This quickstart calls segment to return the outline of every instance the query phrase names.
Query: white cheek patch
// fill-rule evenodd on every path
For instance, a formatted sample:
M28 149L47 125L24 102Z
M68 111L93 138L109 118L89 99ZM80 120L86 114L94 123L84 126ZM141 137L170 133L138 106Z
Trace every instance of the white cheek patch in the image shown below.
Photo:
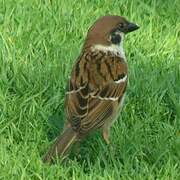
M121 37L121 40L119 48L120 53L122 57L122 58L126 59L125 56L125 52L123 48L124 38L124 33L121 32L119 33Z
M124 59L124 60L126 59L125 54L123 47L124 33L120 32L121 40L120 45L111 44L110 46L107 46L99 44L94 45L91 49L92 49L92 51L98 50L101 51L108 53L106 52L110 52L116 55L117 56L118 56Z

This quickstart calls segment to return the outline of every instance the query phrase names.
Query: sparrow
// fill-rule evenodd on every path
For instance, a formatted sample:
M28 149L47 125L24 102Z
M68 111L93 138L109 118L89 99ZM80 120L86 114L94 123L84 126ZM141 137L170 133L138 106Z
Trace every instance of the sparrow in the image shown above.
M111 126L122 108L128 81L128 67L123 46L123 42L126 34L136 30L140 27L124 18L124 17L112 15L108 15L99 18L89 29L82 50L73 67L70 78L67 84L67 88L65 96L65 103L66 121L63 133L58 137L43 159L44 162L51 163L56 156L64 158L71 145L85 137L90 133L98 129L102 129L102 135L106 143L110 144L109 135Z

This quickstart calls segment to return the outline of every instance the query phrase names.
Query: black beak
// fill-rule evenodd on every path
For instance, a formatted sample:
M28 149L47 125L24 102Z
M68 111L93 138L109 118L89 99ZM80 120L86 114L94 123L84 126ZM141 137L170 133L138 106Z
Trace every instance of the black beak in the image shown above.
M133 23L128 23L128 24L125 31L127 33L134 31L140 28L139 27L139 26Z

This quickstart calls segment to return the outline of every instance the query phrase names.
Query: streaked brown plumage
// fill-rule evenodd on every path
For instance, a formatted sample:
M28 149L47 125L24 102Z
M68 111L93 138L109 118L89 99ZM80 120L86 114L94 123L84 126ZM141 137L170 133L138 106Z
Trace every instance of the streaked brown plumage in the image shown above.
M129 22L124 18L119 16L103 16L95 22L93 26L89 30L81 53L74 66L68 83L66 95L65 105L67 122L63 133L57 139L44 158L44 162L51 162L56 155L63 157L69 148L76 140L81 139L94 130L102 127L103 137L108 144L109 142L109 129L113 121L121 108L127 84L128 70L127 64L125 60L125 56L122 47L123 40L124 36L123 35L134 30L138 29L138 26Z

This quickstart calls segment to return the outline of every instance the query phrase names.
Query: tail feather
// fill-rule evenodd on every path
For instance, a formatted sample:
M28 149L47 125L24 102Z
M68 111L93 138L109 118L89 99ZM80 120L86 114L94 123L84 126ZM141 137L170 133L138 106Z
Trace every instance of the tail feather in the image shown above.
M62 157L64 157L66 153L71 146L76 140L77 134L72 128L67 128L63 133L63 134L58 137L55 142L46 154L43 159L43 162L49 163L53 161L52 160L57 156Z

